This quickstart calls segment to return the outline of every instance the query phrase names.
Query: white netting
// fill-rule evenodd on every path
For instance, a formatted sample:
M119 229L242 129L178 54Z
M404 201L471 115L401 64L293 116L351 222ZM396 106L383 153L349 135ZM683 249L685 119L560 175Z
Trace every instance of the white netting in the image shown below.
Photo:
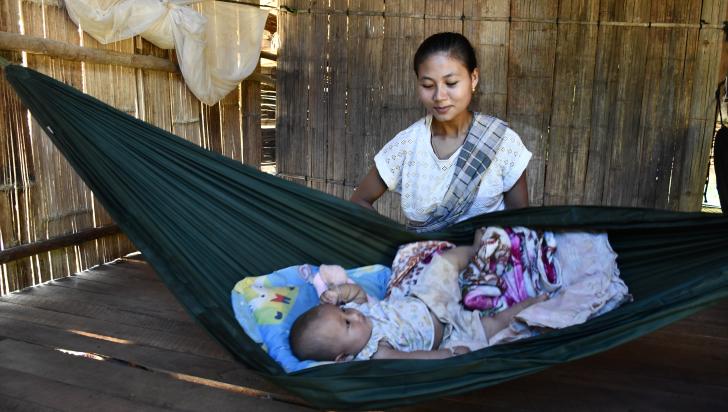
M199 100L208 104L214 104L236 87L239 82L251 74L257 65L267 12L254 6L214 1L174 0L64 0L71 19L90 35L104 44L140 35L157 46L166 49L175 49L182 74L188 87Z

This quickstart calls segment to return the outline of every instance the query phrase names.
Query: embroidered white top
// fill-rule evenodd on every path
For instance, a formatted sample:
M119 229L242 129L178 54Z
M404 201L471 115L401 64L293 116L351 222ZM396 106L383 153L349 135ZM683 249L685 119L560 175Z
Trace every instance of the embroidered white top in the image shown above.
M401 206L407 219L415 221L425 221L443 199L452 180L456 162L461 149L456 150L448 159L438 159L431 145L431 125L432 117L428 115L399 133L378 152L374 159L379 174L389 189L401 193ZM503 194L512 188L524 171L532 155L523 144L518 134L508 128L495 156L490 166L483 176L475 200L470 208L458 221L482 214L502 210L506 207Z

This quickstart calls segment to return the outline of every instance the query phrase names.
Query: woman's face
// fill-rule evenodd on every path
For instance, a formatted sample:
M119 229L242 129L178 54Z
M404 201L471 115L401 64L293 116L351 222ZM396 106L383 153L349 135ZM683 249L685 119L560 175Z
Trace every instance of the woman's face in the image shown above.
M456 58L450 57L448 53L440 52L431 55L421 63L418 69L418 96L428 111L437 121L444 122L451 121L466 111L471 100L473 91L477 84L479 75L477 68L470 74L464 63Z

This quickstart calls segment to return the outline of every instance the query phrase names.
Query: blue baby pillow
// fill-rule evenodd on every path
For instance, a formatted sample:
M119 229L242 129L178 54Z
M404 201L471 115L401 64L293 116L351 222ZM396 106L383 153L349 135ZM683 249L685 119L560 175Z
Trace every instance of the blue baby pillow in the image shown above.
M296 318L320 302L314 286L305 279L300 266L291 266L263 276L247 277L237 283L231 293L232 304L235 316L247 335L257 343L289 373L324 363L313 361L300 361L292 353L289 343L289 331ZM346 270L348 277L361 286L369 295L381 300L384 297L391 274L390 268L382 265L373 265ZM308 265L312 277L319 271L317 266Z

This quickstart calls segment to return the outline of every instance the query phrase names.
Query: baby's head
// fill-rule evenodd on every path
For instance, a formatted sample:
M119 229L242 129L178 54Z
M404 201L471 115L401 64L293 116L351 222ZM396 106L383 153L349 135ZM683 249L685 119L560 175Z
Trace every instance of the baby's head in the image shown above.
M292 325L289 338L292 351L297 358L301 360L330 361L345 361L352 360L364 347L370 338L372 330L371 320L355 309L345 308L329 304L320 304L301 315Z

